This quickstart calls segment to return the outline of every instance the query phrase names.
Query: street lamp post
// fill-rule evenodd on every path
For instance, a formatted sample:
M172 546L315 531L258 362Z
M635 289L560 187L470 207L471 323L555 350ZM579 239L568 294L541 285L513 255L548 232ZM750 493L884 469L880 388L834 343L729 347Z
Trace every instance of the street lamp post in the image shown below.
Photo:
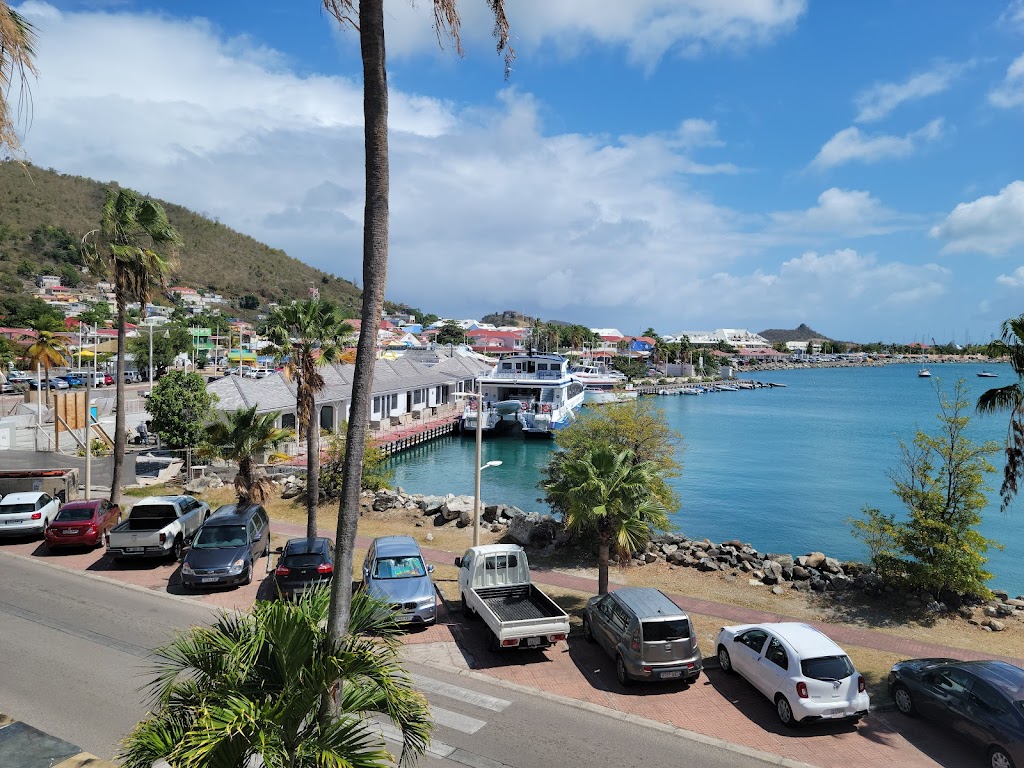
M149 356L148 360L149 366L149 370L148 381L150 389L152 389L153 375L153 325L151 321L147 323L149 327ZM118 374L122 377L124 375L123 371L119 371Z
M484 469L501 465L503 461L495 460L482 464L482 428L483 404L482 387L478 386L478 391L474 393L457 393L467 397L471 396L476 398L476 422L475 469L473 529L472 545L475 547L480 545L481 500L481 474Z

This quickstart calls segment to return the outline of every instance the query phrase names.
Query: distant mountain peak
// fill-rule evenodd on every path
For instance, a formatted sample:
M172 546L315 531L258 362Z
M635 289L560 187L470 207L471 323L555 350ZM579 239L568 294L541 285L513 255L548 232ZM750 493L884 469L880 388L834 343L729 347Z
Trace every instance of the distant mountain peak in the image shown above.
M832 341L829 337L811 328L805 323L801 323L796 329L769 329L761 331L760 335L773 343L781 342L808 341L822 339Z

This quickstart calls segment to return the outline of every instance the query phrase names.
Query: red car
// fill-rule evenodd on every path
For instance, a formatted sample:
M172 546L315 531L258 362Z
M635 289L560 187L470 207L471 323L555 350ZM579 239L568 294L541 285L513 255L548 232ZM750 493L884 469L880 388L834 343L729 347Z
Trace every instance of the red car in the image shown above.
M113 504L107 499L69 501L61 507L57 515L44 532L47 548L66 546L87 546L94 547L102 544L104 534L120 522L121 512L118 506Z
M115 384L115 378L110 374L104 374L104 385L111 386Z

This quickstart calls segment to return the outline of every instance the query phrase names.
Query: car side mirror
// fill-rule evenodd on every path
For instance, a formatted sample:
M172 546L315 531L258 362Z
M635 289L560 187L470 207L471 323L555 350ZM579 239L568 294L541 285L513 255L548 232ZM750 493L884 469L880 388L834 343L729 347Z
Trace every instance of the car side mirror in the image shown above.
M434 567L432 564L428 564L426 569L428 574L433 573L434 571Z
M460 568L462 567L462 558L457 556L454 560L454 566Z
M274 549L274 553L279 555L283 555L284 550L283 547L278 547Z

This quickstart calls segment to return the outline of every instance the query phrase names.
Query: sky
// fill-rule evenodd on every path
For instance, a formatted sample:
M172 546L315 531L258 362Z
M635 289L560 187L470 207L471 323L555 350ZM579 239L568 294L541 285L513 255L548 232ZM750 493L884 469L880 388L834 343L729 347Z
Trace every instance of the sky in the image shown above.
M505 0L516 58L507 81L485 0L460 0L462 56L450 39L436 37L430 0L385 0L391 175L388 299L459 320L504 310L638 334L650 326L662 334L723 328L793 328L804 322L828 337L847 340L988 342L1004 320L1024 310L1024 0L841 3L816 0ZM363 174L362 96L358 33L322 12L319 0L276 2L241 0L27 0L14 6L37 27L38 80L31 82L31 112L23 122L25 151L34 164L122 185L191 208L326 271L361 285Z

